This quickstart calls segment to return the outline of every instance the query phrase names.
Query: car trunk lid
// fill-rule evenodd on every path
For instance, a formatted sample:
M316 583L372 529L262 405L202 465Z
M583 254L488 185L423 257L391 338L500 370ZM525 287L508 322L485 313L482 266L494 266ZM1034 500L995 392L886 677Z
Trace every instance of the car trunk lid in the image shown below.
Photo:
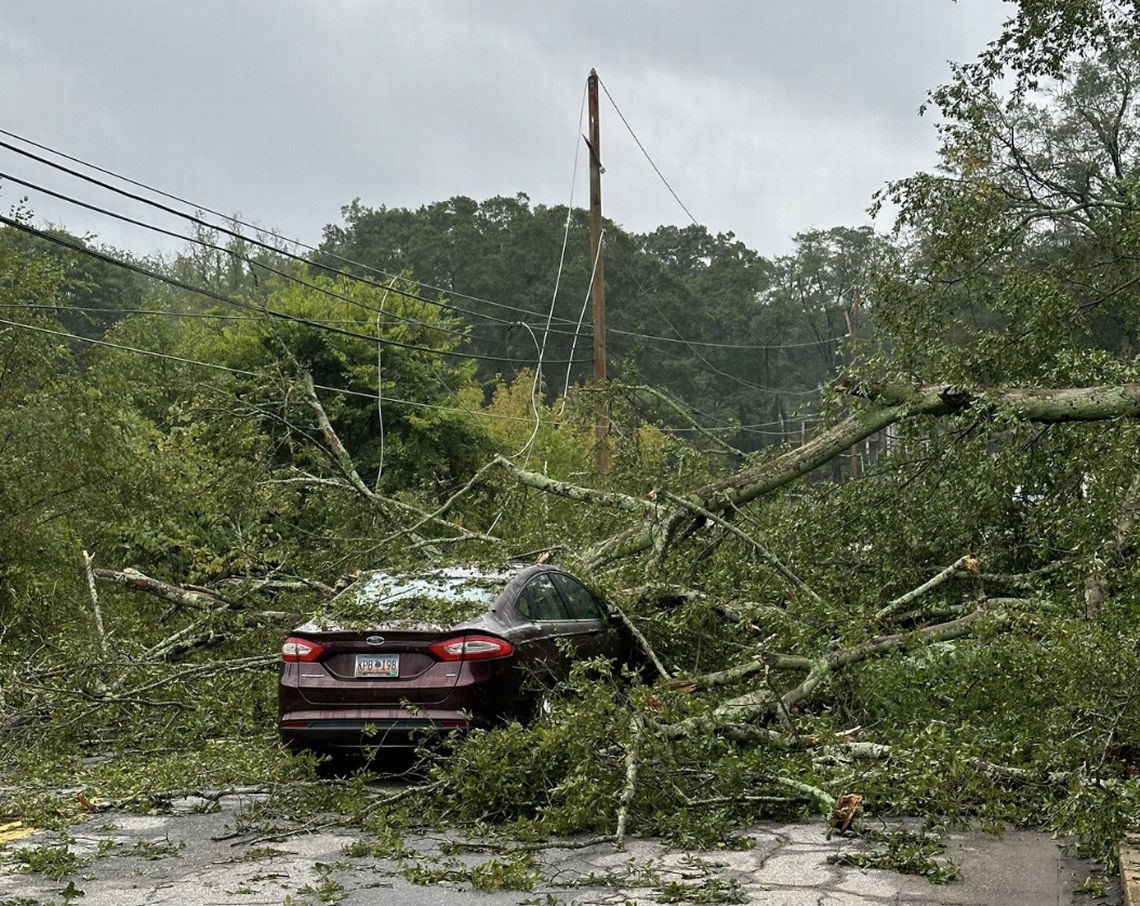
M369 705L408 703L422 705L438 703L447 697L455 683L458 672L456 665L440 662L429 650L430 645L455 636L456 632L441 630L401 630L378 629L367 631L325 631L310 636L326 649L317 661L300 665L304 681L299 687L305 699L312 703L347 703Z

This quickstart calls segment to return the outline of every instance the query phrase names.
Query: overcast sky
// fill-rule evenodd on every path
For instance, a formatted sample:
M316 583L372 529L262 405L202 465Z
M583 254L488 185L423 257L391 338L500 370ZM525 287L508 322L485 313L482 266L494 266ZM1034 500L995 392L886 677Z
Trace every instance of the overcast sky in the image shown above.
M358 196L366 206L415 207L461 194L478 199L524 192L538 205L588 204L585 153L578 155L585 79L593 66L656 165L693 216L715 232L729 231L768 257L788 251L796 231L869 222L864 211L883 182L933 166L937 141L933 121L917 115L929 89L947 80L950 62L974 59L1014 10L1002 0L484 0L99 0L0 0L0 128L189 199L315 245L325 224L340 221L340 208ZM688 222L603 94L601 112L604 211L632 232ZM37 216L143 254L172 243L89 214L0 179L0 207L6 211L25 194ZM183 231L178 224L0 149L0 171Z

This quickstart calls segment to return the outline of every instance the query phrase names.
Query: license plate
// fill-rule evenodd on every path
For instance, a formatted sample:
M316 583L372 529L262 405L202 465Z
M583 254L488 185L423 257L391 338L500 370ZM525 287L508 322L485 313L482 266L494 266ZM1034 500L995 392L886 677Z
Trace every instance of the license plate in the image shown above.
M399 654L373 655L357 654L355 664L355 677L381 677L394 678L399 676Z

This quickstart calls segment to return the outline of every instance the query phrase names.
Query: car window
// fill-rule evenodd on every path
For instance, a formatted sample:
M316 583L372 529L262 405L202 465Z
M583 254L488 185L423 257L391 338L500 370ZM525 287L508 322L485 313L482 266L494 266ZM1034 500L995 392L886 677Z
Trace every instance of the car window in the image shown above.
M564 574L552 573L554 582L565 597L571 619L584 620L597 620L602 619L602 611L592 593L579 582Z
M569 618L564 604L558 592L547 575L538 575L529 582L516 603L516 608L522 616L538 621L550 621L565 620Z

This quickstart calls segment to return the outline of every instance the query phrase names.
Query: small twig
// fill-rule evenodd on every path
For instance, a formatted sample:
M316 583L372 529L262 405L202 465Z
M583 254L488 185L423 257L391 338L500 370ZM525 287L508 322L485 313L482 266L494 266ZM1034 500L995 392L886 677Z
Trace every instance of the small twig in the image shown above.
M242 846L250 846L262 843L273 842L281 842L289 838L305 834L316 833L326 830L350 826L354 820L350 817L346 816L335 820L315 821L294 826L274 832L265 833L252 838L238 839L231 843L231 847ZM235 834L215 839L220 841L227 839Z
M637 644L650 660L662 678L669 680L673 677L658 656L648 640L621 608L615 606L613 613L629 632Z
M651 515L655 508L652 503L620 493L601 491L591 488L574 485L567 482L552 479L543 474L521 469L503 455L497 455L491 463L504 469L522 484L544 492L574 500L584 501L640 515Z
M212 609L225 610L236 609L233 603L217 593L200 587L190 588L172 585L150 577L135 569L128 567L122 570L96 569L92 571L95 578L131 589L148 593L179 606L192 607L206 606Z
M148 660L155 660L162 659L179 650L183 650L195 647L194 642L189 638L197 632L210 620L206 617L192 623L158 643L143 653L143 657Z
M771 670L810 670L815 662L811 659L806 657L775 653L762 652L754 660L723 670L690 678L675 680L674 686L689 691L731 684L759 673L766 673ZM770 636L765 642L772 641L775 636Z
M414 533L430 521L439 519L476 484L482 479L486 472L497 466L496 462L492 461L487 463L474 473L464 486L457 491L435 511L429 514L425 514L421 521L412 526L409 531Z
M615 835L603 835L577 840L553 840L524 843L516 841L463 841L447 840L448 848L458 851L515 853L520 852L540 852L554 849L579 850L605 844L614 844L616 839Z
M824 813L831 814L835 809L838 801L823 789L802 782L788 777L778 776L773 780L780 785L801 793L816 802Z

